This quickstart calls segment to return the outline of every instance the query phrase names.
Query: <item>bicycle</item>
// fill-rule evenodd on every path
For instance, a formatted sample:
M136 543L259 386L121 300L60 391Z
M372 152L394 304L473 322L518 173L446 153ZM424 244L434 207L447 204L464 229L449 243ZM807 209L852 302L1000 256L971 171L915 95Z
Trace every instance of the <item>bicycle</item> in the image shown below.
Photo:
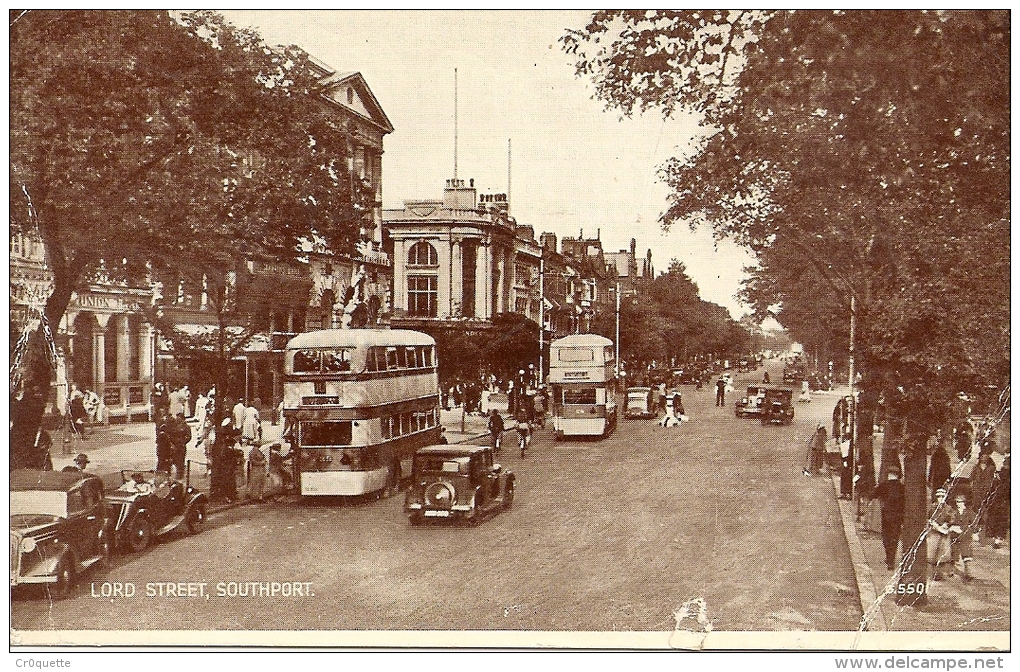
M526 449L530 443L531 435L531 431L530 426L526 423L519 423L517 429L519 436L519 445L521 457L525 457Z

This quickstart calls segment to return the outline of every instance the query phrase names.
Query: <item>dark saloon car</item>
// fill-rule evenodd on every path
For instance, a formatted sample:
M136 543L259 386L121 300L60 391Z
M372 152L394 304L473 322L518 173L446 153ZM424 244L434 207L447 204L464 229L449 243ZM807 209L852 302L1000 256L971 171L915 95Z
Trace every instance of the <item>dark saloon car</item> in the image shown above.
M99 477L79 471L67 472L16 470L10 474L10 573L12 589L22 584L51 584L50 595L65 596L78 574L93 566L107 564L111 550L111 540L103 497L103 484Z
M793 390L788 388L765 388L764 397L761 403L761 425L776 424L791 424L794 417L794 409L792 401Z
M121 472L121 486L106 493L106 503L109 517L114 523L114 539L116 549L138 552L144 550L155 538L172 532L183 526L192 534L200 532L205 522L208 497L188 484L177 481L164 472L133 472L125 470Z
M405 501L405 509L412 525L417 525L428 519L459 519L474 524L487 514L511 508L515 490L515 475L494 462L493 449L487 446L437 445L419 449L414 458L411 482Z
M735 402L735 414L737 418L752 417L760 416L762 412L762 402L764 398L765 388L760 385L752 385L747 387L745 396Z

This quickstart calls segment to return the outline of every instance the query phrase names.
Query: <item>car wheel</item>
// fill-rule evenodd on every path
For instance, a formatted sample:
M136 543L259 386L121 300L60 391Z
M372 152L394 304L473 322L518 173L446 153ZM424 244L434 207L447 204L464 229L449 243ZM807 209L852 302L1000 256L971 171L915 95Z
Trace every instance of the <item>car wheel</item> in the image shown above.
M187 513L185 521L187 529L190 534L198 534L203 530L206 518L206 507L203 505L195 505Z
M508 511L512 506L515 493L515 480L511 480L507 483L503 503L503 508Z
M146 549L150 545L152 538L152 526L147 516L142 516L136 518L129 528L128 545L133 552L140 552Z
M400 464L397 462L393 462L389 467L387 473L387 481L385 491L386 496L392 496L398 494L400 489L401 471Z
M74 584L74 562L72 558L68 557L59 563L56 573L57 580L50 591L52 596L56 599L62 599L68 597Z

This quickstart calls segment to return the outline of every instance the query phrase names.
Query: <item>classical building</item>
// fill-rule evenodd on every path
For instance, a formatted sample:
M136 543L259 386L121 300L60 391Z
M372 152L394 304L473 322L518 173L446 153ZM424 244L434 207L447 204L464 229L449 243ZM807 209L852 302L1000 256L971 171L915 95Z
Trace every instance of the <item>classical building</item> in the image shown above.
M147 418L149 397L152 389L155 341L153 328L141 317L140 309L150 304L153 296L150 286L136 286L102 279L100 272L99 278L73 294L67 310L59 325L52 329L56 374L46 413L61 416L66 410L67 394L72 385L96 392L102 403L99 411L101 419L119 421ZM50 292L52 275L46 263L43 245L37 238L14 232L10 240L10 321L12 345L25 330L38 327L42 309Z
M403 208L383 210L383 221L393 258L393 325L409 328L434 322L463 320L486 321L500 313L517 313L538 322L540 309L539 275L542 252L531 227L518 225L509 214L505 195L478 195L472 180L447 179L442 200L405 200Z

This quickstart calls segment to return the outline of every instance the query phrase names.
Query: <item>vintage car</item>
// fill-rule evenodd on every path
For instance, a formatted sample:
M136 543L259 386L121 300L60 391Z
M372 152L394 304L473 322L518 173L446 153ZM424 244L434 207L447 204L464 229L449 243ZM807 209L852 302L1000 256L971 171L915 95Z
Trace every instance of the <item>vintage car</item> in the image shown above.
M113 523L114 549L137 552L144 550L155 538L172 532L183 526L190 533L195 534L201 531L205 522L208 497L186 483L174 479L164 472L123 470L120 475L121 484L117 489L106 492L107 514Z
M493 449L487 446L453 445L437 445L420 448L415 455L412 469L411 484L405 499L405 509L412 525L417 525L428 519L459 519L476 525L485 515L512 507L515 490L515 475L494 462Z
M805 369L803 365L799 363L793 363L784 367L783 374L783 382L787 384L793 384L798 382L804 378L805 374Z
M760 385L752 385L747 387L745 396L735 402L735 414L737 418L752 417L760 416L762 411L762 402L765 392L765 388Z
M646 387L632 387L627 389L626 400L625 417L629 419L638 418L647 419L654 418L658 415L655 403L656 397L656 393L652 388Z
M93 566L107 564L111 550L110 529L103 500L103 482L96 476L79 471L61 472L18 469L10 473L10 565L11 588L24 584L48 584L51 596L62 597L67 594L78 574Z
M794 409L792 401L793 389L776 387L766 387L761 405L761 425L776 424L791 424L794 417Z

